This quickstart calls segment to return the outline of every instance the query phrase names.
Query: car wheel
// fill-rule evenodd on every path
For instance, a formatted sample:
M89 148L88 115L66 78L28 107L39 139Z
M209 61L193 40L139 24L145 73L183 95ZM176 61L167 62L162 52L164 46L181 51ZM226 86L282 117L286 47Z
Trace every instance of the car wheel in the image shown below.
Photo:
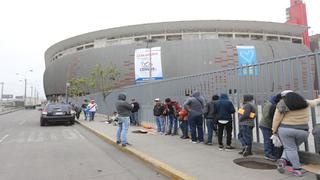
M71 121L70 119L70 125L74 125L75 122L73 118Z

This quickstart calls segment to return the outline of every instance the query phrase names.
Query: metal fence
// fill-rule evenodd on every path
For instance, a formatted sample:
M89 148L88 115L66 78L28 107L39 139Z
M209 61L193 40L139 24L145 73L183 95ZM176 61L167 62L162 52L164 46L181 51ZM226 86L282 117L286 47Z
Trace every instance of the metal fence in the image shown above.
M95 98L99 107L100 113L111 114L115 109L114 104L117 99L118 92L126 92L129 99L134 98L140 103L139 119L144 122L155 125L153 114L154 99L159 98L163 100L168 97L182 104L186 98L184 94L193 92L197 90L210 101L212 95L224 93L228 94L230 99L236 107L240 107L241 103L241 97L245 94L250 94L254 95L256 104L258 105L260 114L264 101L270 96L287 89L293 90L299 93L309 100L317 97L319 91L320 63L320 53L313 53L293 57L265 62L258 64L227 69L182 77L174 78L166 80L131 86L115 90L104 99L100 93L92 95L86 98ZM320 123L319 112L316 108L311 110L310 114L311 120L310 127ZM262 138L259 131L259 128L255 128L254 142L262 142ZM238 131L238 119L236 114L234 125L234 138ZM305 150L309 150L309 145L306 143ZM314 151L314 146L312 145L311 151ZM259 115L256 123L258 126ZM313 145L313 137L310 137L312 142Z

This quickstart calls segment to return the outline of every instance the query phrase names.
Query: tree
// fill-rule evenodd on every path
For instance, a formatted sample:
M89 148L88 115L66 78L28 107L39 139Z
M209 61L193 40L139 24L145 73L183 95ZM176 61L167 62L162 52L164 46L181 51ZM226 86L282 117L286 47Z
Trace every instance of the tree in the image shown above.
M98 92L102 92L102 94L105 101L106 96L111 92L115 85L115 83L120 75L120 73L116 66L114 64L110 63L106 66L102 66L101 64L97 64L94 68L91 73L91 76L89 82L90 86L96 90Z

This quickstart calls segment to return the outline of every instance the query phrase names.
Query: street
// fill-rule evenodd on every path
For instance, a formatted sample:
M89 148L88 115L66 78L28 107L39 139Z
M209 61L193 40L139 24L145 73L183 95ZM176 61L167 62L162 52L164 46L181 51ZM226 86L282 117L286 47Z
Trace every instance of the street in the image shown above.
M3 115L0 116L0 157L1 161L0 172L0 179L7 180L17 180L21 179L26 180L84 180L114 179L119 180L124 179L128 180L141 179L167 179L167 178L141 163L141 162L121 152L112 146L104 142L83 128L76 124L72 126L58 125L53 125L41 127L39 123L40 112L36 110L21 110L16 112Z

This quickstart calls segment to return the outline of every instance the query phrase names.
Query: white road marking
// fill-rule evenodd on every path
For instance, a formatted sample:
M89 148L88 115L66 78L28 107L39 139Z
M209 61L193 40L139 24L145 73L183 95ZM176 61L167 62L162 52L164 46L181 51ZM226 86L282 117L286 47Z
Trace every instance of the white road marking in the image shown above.
M26 119L24 120L23 121L19 123L19 125L23 125L26 121Z
M74 129L73 130L81 139L85 139L83 135L81 135L81 134L78 130Z
M0 143L2 143L9 135L8 134L6 135L0 139Z

